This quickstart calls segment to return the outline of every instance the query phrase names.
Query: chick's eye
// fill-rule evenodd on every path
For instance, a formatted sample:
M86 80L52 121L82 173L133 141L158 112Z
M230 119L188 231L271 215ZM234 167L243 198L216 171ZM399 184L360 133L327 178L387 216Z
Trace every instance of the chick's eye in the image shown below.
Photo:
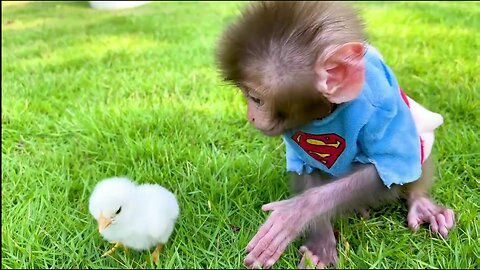
M116 212L117 215L121 212L122 208L121 206Z

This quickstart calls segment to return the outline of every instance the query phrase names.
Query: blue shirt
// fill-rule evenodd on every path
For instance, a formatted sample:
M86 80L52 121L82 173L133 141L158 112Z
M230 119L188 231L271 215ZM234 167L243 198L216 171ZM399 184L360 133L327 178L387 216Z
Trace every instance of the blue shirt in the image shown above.
M321 170L335 177L342 177L351 172L353 163L373 163L385 185L389 187L393 184L404 184L417 180L421 174L421 160L420 139L411 113L406 103L402 99L397 81L391 69L385 64L377 53L368 50L364 56L365 64L365 83L358 97L351 101L338 105L336 110L325 118L314 121L297 130L288 130L282 135L286 146L287 170L300 174L310 173L315 169Z

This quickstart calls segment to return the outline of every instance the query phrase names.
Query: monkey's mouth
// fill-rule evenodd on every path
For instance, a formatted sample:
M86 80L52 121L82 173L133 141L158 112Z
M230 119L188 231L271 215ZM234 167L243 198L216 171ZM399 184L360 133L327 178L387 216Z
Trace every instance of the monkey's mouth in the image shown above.
M273 137L281 135L285 131L283 122L277 119L270 119L267 124L263 125L259 125L256 123L252 123L254 127L265 135L268 136Z
M293 130L297 130L303 126L303 123L294 125L291 123L286 121L278 120L274 120L269 126L265 127L255 127L265 135L271 137L276 137L281 135L287 131Z
M259 130L265 135L270 137L274 137L279 136L286 132L287 131L291 131L300 129L311 120L310 119L307 121L298 121L294 124L290 122L278 121L278 120L267 128L265 128L255 127Z
M272 127L274 128L266 129L258 129L265 135L271 137L275 137L280 135L284 132L283 129L276 127Z

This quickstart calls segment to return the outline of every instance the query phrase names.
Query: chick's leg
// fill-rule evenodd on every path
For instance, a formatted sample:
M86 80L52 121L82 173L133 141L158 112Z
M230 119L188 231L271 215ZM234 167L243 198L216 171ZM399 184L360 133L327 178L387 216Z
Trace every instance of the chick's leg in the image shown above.
M157 245L157 246L152 254L152 259L155 264L158 265L159 255L163 248L163 244L161 244Z
M127 250L127 248L123 245L122 244L117 242L112 242L116 244L109 250L103 254L102 255L101 257L109 256L115 252L119 247L122 247L126 252Z

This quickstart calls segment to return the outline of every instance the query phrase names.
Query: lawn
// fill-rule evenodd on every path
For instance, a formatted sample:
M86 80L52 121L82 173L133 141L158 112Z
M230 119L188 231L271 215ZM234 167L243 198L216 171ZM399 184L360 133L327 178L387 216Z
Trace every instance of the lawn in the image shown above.
M127 176L140 183L153 182L167 187L177 195L182 211L175 231L160 258L160 268L241 268L246 245L267 215L260 210L261 204L289 197L284 148L281 138L266 138L251 127L245 119L245 105L239 92L221 81L215 68L213 54L219 33L245 2L159 2L128 10L109 12L91 10L86 2L2 3L2 268L154 268L149 252L125 252L121 250L106 259L99 256L111 246L98 235L95 221L88 211L88 199L96 182L110 176ZM370 41L382 52L408 94L426 107L443 115L446 122L438 130L433 153L437 162L437 181L432 192L433 198L456 211L457 225L446 241L432 236L425 227L413 235L406 225L406 207L401 204L386 206L373 213L368 221L355 216L338 220L340 268L480 268L479 230L480 180L480 67L480 3L407 2L391 3L369 2L356 4L366 20ZM273 268L294 268L298 262L297 250L301 242L297 240Z

